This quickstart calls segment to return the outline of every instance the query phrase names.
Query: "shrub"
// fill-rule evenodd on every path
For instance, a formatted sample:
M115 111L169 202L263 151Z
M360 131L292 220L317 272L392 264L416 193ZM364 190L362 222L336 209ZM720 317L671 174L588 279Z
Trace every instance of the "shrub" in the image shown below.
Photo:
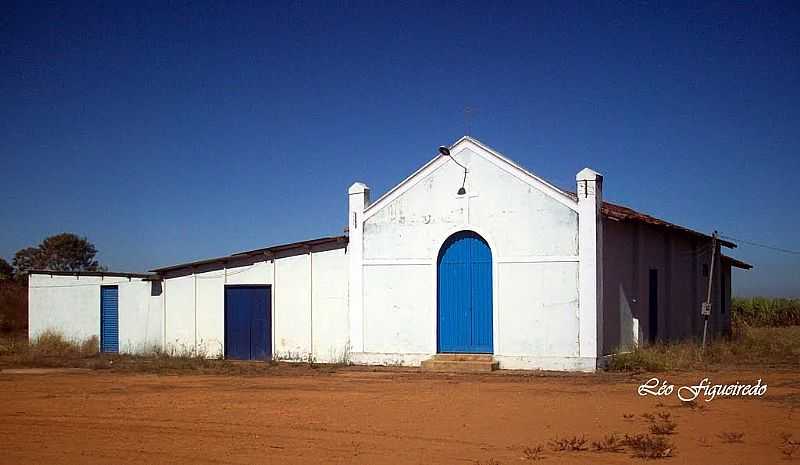
M550 443L551 448L555 451L584 451L588 450L587 441L585 437L574 436L570 438L563 438L555 437Z
M624 446L622 439L617 436L617 435L613 433L606 436L599 441L592 442L592 447L595 451L602 452L623 452Z
M792 459L794 455L800 452L800 440L794 440L791 433L784 433L781 435L782 443L780 449L781 449L781 453L785 455L788 459Z
M666 435L673 434L678 424L671 419L671 414L667 412L658 412L657 417L650 415L648 419L649 419L651 423L649 427L650 432L655 435Z
M527 447L523 450L524 458L530 461L535 461L540 460L544 458L544 446L540 444L534 447Z
M718 435L724 443L743 443L744 432L723 432Z
M626 435L622 442L627 446L630 447L635 457L647 459L654 459L670 457L674 454L675 446L669 440L662 436L653 436L642 434L637 434L632 436Z
M652 423L649 427L650 432L655 435L666 435L673 434L677 426L675 422L671 420L665 420L661 421Z

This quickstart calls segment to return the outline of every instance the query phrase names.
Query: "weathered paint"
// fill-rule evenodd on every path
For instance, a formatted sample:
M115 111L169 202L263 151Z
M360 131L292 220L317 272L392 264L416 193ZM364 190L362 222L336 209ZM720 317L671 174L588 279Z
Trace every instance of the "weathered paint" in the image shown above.
M448 236L463 230L475 231L487 240L492 252L493 338L495 356L508 366L535 368L540 361L549 366L569 366L582 369L591 364L592 354L582 360L579 349L578 204L574 199L556 194L552 188L533 177L508 166L504 160L469 139L464 139L451 148L452 155L469 169L465 196L456 194L464 171L447 157L439 157L359 214L351 207L350 218L365 218L363 223L351 224L350 250L361 247L363 258L361 264L351 263L351 303L358 292L363 300L362 308L350 308L351 332L363 334L363 350L355 352L354 358L365 363L391 363L412 364L437 351L436 262L439 251ZM361 246L352 231L360 227L363 234ZM353 280L352 275L362 280L360 287Z
M121 352L156 348L221 357L225 346L224 288L234 285L270 285L272 290L271 351L277 359L400 365L416 365L437 352L437 256L448 237L461 231L473 231L485 240L492 255L489 261L491 308L491 350L503 368L533 368L593 371L599 355L640 343L651 326L646 310L648 269L658 269L658 334L665 339L694 338L703 327L698 308L706 293L702 265L710 260L705 235L602 201L602 176L586 168L576 175L576 194L563 192L472 138L464 137L450 148L452 155L468 169L465 195L456 194L465 173L450 157L438 156L371 204L369 187L355 182L348 191L349 245L342 238L292 244L162 269L163 282L154 285L137 277L32 275L29 284L30 335L52 328L75 340L100 335L100 285L119 285L119 332ZM730 261L716 260L711 334L719 334L729 327L729 312L719 312L720 304L730 301Z

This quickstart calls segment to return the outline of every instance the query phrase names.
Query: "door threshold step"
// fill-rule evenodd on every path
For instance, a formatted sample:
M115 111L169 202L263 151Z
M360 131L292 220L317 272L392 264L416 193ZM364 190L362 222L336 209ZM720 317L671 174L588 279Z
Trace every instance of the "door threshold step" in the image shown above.
M445 372L491 372L499 369L499 362L495 361L491 355L479 354L437 354L427 360L423 361L421 365L422 369L426 371Z

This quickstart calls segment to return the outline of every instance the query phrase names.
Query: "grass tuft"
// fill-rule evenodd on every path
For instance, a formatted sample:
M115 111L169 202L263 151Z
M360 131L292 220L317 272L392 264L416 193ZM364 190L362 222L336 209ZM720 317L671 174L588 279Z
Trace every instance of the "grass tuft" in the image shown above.
M637 434L632 436L626 435L622 442L631 449L634 456L645 459L656 459L665 458L673 456L676 446L663 436L652 436L644 434Z
M544 446L540 444L533 447L526 447L523 451L524 456L525 460L536 461L544 459Z
M550 441L550 445L553 450L558 452L563 451L579 452L588 450L587 439L583 436L574 436L572 437L557 437Z
M732 432L721 432L718 436L722 441L724 443L742 443L744 442L743 438L745 433L743 432L736 432L730 431Z
M622 439L615 434L611 433L599 441L592 441L592 447L595 451L602 452L609 452L616 453L624 451L624 444Z

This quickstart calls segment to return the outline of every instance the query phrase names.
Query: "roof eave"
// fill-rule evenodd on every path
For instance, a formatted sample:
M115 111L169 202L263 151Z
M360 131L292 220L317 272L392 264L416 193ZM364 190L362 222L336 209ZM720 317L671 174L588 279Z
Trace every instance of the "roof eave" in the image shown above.
M310 250L316 247L324 245L339 245L346 246L348 241L347 236L332 236L327 237L297 242L293 243L281 244L269 247L240 252L225 256L201 260L163 267L150 270L151 272L161 274L174 271L218 263L227 263L228 261L262 255L270 255L295 249L306 249Z

